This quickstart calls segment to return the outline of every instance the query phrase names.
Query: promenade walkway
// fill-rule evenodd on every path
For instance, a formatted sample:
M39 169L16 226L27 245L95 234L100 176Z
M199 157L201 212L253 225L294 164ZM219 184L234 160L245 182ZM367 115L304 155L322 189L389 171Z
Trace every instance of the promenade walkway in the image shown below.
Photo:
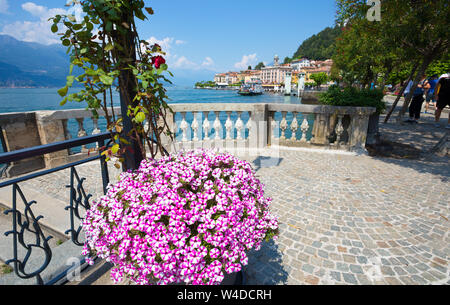
M449 158L425 154L447 131L443 128L447 118L444 113L441 128L434 127L432 115L424 115L422 123L399 125L395 123L379 124L383 139L407 145L418 154L405 155L400 158L360 155L337 154L286 150L281 150L278 157L247 157L253 164L258 176L265 185L266 195L273 198L272 211L279 217L280 235L278 240L265 243L260 251L253 251L250 255L249 263L245 270L247 284L450 284L450 207L450 173ZM23 187L38 189L61 202L67 200L66 175L62 172L29 182ZM92 182L99 170L83 165L79 170L80 175L86 177L86 188L94 194L94 198L101 193L101 186ZM105 275L99 283L106 284L111 282ZM113 181L118 172L111 173Z

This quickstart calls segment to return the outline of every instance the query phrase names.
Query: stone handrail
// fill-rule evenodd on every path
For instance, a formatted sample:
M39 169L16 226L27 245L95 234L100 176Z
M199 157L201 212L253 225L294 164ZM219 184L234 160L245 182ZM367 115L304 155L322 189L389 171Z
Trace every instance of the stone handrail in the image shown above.
M340 107L320 105L251 103L192 103L190 104L170 104L172 111L167 113L166 119L170 128L176 135L174 141L167 137L163 137L163 144L171 151L180 149L207 148L215 148L229 150L238 153L242 150L286 147L304 147L353 151L365 151L369 116L375 113L375 108L363 107ZM0 124L2 131L2 139L8 151L70 139L72 137L69 131L77 129L75 136L80 137L88 135L85 126L86 122L92 123L91 135L102 131L98 120L94 118L91 111L82 109L42 111L0 114ZM81 157L87 151L84 147L81 152L75 155L69 151L50 154L10 166L7 174L11 176L38 169L55 167ZM115 115L120 114L120 107L114 107ZM103 117L104 113L99 110L99 116Z

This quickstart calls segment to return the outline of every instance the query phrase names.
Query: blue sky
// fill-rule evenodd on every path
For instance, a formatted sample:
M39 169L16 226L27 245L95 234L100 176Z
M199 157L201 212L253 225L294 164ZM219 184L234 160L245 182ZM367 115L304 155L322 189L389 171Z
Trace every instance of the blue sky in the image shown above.
M167 58L170 70L181 79L211 78L216 72L238 71L250 65L254 66L259 62L272 63L275 53L282 59L286 56L292 56L302 41L328 26L333 26L336 8L334 0L281 0L277 1L259 0L230 0L226 1L210 0L152 0L145 3L156 11L146 22L138 22L140 38L160 43L168 53ZM0 0L0 34L8 34L20 40L50 44L58 42L58 38L52 35L47 21L48 17L67 9L64 5L67 0Z

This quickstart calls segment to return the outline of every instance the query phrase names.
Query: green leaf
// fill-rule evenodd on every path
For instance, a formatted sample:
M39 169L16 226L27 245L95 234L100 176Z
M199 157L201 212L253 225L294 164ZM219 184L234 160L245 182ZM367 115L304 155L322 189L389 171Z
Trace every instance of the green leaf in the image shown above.
M67 95L68 90L68 86L66 86L62 88L57 91L60 96L63 97Z
M62 42L63 46L67 46L66 47L70 45L70 40L68 39L64 39Z
M107 75L100 75L99 77L101 82L105 85L110 86L113 84L114 78Z
M111 42L109 43L105 46L105 51L109 52L110 51L115 48L114 47L114 46Z
M75 64L71 64L70 67L69 74L71 75L73 71L74 65Z
M105 29L107 32L111 32L112 30L113 25L112 22L108 21L107 22L105 28Z
M136 115L135 120L136 118L136 122L141 123L145 120L145 114L142 112L140 112Z
M66 86L70 87L72 86L75 79L75 76L69 75L71 76L67 76L67 79Z
M55 33L58 31L58 27L57 24L53 24L51 28L51 30L54 34Z
M68 99L66 96L60 103L60 107L61 106L65 105Z
M116 154L118 151L120 147L119 144L114 144L111 148L111 152L114 154Z

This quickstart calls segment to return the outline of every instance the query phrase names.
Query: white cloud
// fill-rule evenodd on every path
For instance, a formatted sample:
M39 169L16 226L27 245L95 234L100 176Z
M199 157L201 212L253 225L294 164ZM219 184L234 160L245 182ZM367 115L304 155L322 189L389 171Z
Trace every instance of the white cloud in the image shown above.
M167 54L164 56L169 67L169 69L192 70L209 70L213 69L214 63L213 59L210 57L205 57L202 63L198 63L191 60L186 57L186 56L178 54L177 46L187 43L182 40L177 40L172 37L166 37L162 39L159 39L153 36L146 40L150 45L157 44L161 46L162 51Z
M184 56L178 57L179 56L174 56L174 62L170 63L169 62L169 66L174 68L181 69L197 69L198 67L199 66L195 63L189 60Z
M174 41L174 38L168 37L161 39L163 40L157 39L157 38L153 36L146 40L150 45L157 44L161 47L162 51L166 53L166 57L167 59L171 57L171 53L172 45Z
M244 70L248 68L248 66L252 66L256 64L257 60L257 55L255 52L254 54L246 55L243 56L240 62L235 63L234 67L238 69Z
M210 67L214 65L214 62L212 58L210 57L206 57L202 64L203 67Z
M0 34L6 34L14 37L19 40L29 42L36 42L48 45L61 42L60 41L57 35L51 32L50 28L51 26L51 21L48 21L49 18L54 16L57 14L67 14L67 11L63 9L57 8L48 9L47 7L41 6L31 2L23 3L21 8L33 16L39 18L39 21L17 21L11 24L5 24Z

